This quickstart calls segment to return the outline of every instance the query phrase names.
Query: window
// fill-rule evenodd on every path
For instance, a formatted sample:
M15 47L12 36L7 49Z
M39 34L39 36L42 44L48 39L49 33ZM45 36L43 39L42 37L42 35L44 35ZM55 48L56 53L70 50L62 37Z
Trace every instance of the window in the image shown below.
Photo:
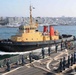
M27 37L26 40L28 40Z

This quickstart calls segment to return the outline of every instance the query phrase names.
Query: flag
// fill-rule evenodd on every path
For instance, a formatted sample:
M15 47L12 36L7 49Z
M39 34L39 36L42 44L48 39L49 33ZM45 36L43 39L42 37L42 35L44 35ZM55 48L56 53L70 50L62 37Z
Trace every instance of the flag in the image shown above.
M35 7L32 8L35 9Z

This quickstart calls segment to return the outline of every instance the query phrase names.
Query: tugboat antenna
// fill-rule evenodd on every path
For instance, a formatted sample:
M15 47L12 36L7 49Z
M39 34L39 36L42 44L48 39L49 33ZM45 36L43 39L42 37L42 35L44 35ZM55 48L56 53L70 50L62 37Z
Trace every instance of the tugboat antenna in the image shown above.
M32 9L30 4L30 25L32 25Z

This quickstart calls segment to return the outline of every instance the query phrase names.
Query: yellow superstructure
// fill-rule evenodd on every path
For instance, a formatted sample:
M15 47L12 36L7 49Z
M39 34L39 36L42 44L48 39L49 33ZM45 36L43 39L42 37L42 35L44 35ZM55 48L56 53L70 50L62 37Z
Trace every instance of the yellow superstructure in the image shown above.
M42 32L39 32L37 29L36 31L37 27L34 23L33 25L21 26L19 28L19 33L21 34L16 35L11 37L11 40L15 41L19 41L30 42L39 41L43 41L44 39L43 38L45 37L46 39L45 40L50 40L50 38L51 37L47 36L43 36Z
M23 25L19 27L19 34L12 36L11 35L11 39L12 41L23 42L34 42L43 41L54 40L58 40L59 39L59 35L50 36L48 32L45 36L44 32L40 32L37 30L38 26L38 25L37 21L36 23L32 23L32 16L31 12L32 10L30 5L30 24L25 26L23 26Z

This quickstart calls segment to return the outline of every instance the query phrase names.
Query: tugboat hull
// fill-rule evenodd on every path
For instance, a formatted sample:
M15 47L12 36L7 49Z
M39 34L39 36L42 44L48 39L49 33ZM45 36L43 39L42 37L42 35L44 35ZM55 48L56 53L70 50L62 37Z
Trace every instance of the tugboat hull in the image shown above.
M54 41L53 40L47 41L40 42L42 41L38 42L15 42L8 40L1 40L0 43L0 51L11 52L18 52L31 51L39 48L48 47L55 44L60 43L61 43L62 39ZM71 38L63 39L63 41L66 41L64 40L70 41L74 39L70 37Z
M50 45L48 44L53 44L55 42L53 41L40 42L12 42L6 41L8 42L2 41L0 43L0 49L1 51L10 52L17 52L30 51L40 48L44 47L48 47Z

